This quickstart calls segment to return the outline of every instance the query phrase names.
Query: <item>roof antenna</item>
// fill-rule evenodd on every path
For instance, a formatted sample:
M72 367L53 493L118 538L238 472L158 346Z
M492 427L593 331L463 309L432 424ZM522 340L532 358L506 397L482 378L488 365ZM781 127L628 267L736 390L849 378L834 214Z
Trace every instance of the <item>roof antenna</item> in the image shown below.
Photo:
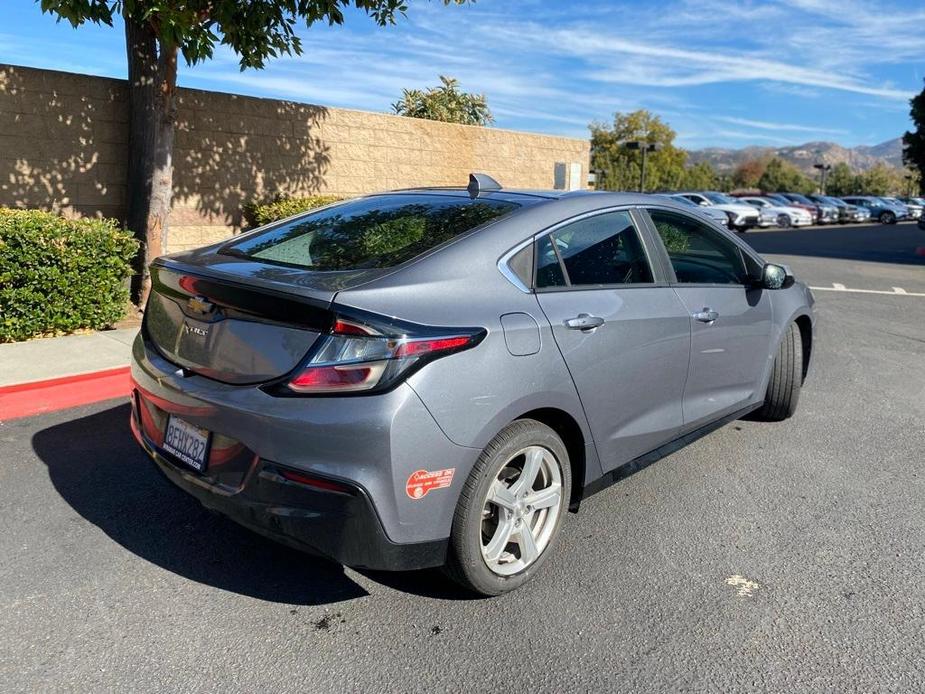
M467 190L471 198L477 198L483 192L497 191L503 188L496 180L484 173L470 173Z

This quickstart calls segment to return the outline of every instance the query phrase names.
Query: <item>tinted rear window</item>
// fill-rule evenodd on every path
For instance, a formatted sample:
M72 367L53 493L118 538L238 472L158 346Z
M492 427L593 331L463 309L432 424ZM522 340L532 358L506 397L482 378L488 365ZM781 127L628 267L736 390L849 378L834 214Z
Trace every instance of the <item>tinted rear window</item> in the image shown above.
M284 224L250 235L223 248L222 252L272 263L277 263L324 271L390 267L411 259L455 237L512 211L521 205L509 201L430 195L399 194L362 198L302 216Z

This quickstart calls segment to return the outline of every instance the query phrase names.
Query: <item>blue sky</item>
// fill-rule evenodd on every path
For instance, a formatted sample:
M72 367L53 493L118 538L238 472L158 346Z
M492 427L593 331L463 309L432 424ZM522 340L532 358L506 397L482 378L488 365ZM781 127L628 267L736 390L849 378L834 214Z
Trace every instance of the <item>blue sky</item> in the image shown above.
M305 52L301 57L277 59L264 70L240 72L233 54L220 48L213 61L194 67L182 66L179 81L184 86L386 112L404 88L435 85L438 73L458 77L466 90L485 92L499 127L586 137L588 122L611 120L613 112L647 108L659 114L677 130L679 144L688 147L798 144L813 140L831 140L845 145L876 144L901 134L908 126L908 99L921 88L925 65L925 8L920 3L808 0L737 2L730 0L670 0L666 2L616 2L537 0L481 0L469 6L444 8L440 1L410 0L408 16L395 27L380 29L362 15L348 14L346 26L301 29ZM77 30L42 13L31 0L5 0L0 8L0 62L118 77L125 75L123 30L88 26Z

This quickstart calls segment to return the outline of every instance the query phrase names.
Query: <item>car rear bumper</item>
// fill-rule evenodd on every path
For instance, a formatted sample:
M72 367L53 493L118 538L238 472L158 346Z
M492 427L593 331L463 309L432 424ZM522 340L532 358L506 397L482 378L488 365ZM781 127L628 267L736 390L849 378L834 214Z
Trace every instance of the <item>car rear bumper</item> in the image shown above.
M197 474L159 449L140 430L137 413L133 407L131 426L136 439L166 477L173 483L200 501L204 507L217 512L253 531L290 547L329 558L347 566L380 570L408 570L439 566L445 562L448 540L444 539L413 543L394 543L386 536L368 494L360 487L345 481L314 476L320 482L338 486L340 490L315 488L282 477L283 467L257 458L245 484L239 491L229 495L207 483Z
M254 530L292 546L319 553L350 566L399 570L443 564L458 495L480 451L451 443L412 389L405 384L387 393L369 397L278 398L252 386L232 386L195 375L186 376L139 336L133 347L132 377L134 386L132 427L140 444L168 478L209 507ZM171 456L162 446L167 422L171 415L211 433L206 470L202 474ZM452 471L449 484L415 498L410 481L421 471ZM295 471L313 479L330 480L347 488L337 492L283 479L281 471Z

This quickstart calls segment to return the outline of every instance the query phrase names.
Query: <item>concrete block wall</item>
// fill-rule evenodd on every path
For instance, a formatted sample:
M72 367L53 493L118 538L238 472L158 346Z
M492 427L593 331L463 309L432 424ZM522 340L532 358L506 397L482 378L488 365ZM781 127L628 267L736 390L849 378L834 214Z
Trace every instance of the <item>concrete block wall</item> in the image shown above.
M199 246L223 238L241 229L241 206L249 200L278 194L329 194L349 196L389 189L419 186L465 184L469 171L485 171L509 187L554 188L557 162L570 172L567 187L583 187L588 172L589 144L583 140L499 129L456 125L404 117L182 88L179 94L177 133L175 145L174 202L168 226L167 249L172 251ZM0 64L0 205L58 210L67 215L100 215L121 219L124 214L128 127L127 87L124 81Z

